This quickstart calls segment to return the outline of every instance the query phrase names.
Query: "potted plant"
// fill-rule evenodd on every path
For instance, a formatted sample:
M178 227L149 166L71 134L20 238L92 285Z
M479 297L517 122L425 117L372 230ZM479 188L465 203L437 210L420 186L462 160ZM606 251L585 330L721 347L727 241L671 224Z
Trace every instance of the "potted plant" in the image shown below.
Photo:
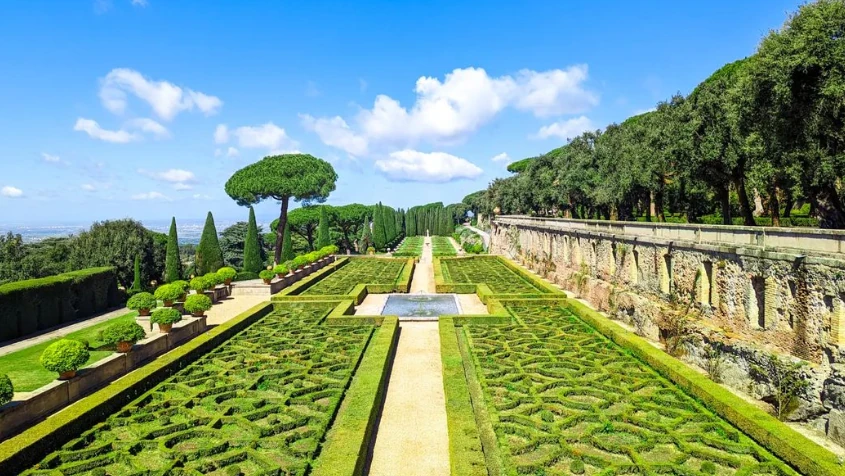
M198 276L191 279L190 284L190 288L199 294L202 294L209 286L208 280L203 276Z
M207 281L207 290L213 290L218 285L223 283L223 281L217 273L208 273L202 277Z
M188 296L184 304L185 311L191 313L193 317L202 317L206 311L212 307L212 300L204 294L193 294Z
M50 371L59 373L59 380L67 380L72 378L76 375L76 371L89 360L90 355L86 345L79 341L70 339L61 339L47 347L42 354L40 358L40 362L44 368Z
M161 333L169 333L171 330L174 323L181 321L182 315L177 309L171 308L160 308L152 312L151 319L151 323L158 324Z
M184 293L183 289L177 285L169 284L165 284L157 288L155 292L155 298L164 302L163 303L164 307L172 307L175 301L182 297Z
M157 307L157 300L153 295L147 292L140 292L129 298L126 305L128 309L138 311L139 316L149 316L151 310Z
M375 248L371 246L367 248L367 254L372 255L376 254L375 253Z
M182 294L178 300L179 301L184 301L186 297L187 293L189 289L189 283L184 280L176 280L170 283L170 284L181 289L182 290Z
M115 345L118 353L125 353L129 352L135 343L145 338L146 334L143 328L135 321L112 324L103 331L102 338L105 343L109 345Z
M304 268L305 265L308 264L308 259L303 255L299 255L294 258L293 261L295 265L296 269L300 269Z
M263 270L259 273L259 277L263 280L265 284L270 285L275 274L273 270Z
M282 278L286 275L288 274L289 270L284 264L279 264L273 268L273 272L281 279Z
M294 271L296 270L297 266L294 260L289 260L284 263L284 264L288 269L288 275L293 275Z
M233 268L229 267L222 267L217 272L218 277L222 280L223 284L227 285L231 285L232 282L237 275L237 271Z
M8 376L5 374L0 374L0 406L4 405L12 400L14 396L14 391L12 383Z

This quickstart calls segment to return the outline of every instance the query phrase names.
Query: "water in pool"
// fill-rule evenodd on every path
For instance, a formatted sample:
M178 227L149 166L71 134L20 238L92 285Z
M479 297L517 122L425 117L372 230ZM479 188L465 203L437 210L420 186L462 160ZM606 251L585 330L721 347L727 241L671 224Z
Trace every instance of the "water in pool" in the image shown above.
M409 295L392 295L388 296L387 302L381 313L383 315L393 315L407 317L435 317L445 314L458 314L459 311L455 295L418 294L411 294Z

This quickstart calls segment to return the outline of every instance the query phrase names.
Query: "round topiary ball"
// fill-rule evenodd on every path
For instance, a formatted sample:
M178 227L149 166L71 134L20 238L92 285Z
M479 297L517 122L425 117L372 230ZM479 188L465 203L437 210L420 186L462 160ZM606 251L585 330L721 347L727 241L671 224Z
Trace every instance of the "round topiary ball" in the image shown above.
M109 345L114 345L123 342L134 344L134 343L145 338L146 334L142 326L133 321L129 322L124 322L113 324L106 328L103 332L103 341Z
M0 405L3 405L9 402L13 399L14 393L13 385L11 381L7 375L3 374L0 377Z
M182 315L177 309L171 308L162 308L155 310L152 314L151 319L151 323L156 324L164 324L162 325L172 324L181 321Z
M90 356L88 349L84 344L76 340L68 339L62 339L47 347L41 355L40 360L43 367L48 370L59 373L63 373L75 371L87 362Z
M131 310L149 310L154 309L157 305L157 300L153 295L147 292L140 292L129 298L126 305Z
M212 308L212 300L206 294L192 294L187 297L184 306L184 310L192 314L200 314Z

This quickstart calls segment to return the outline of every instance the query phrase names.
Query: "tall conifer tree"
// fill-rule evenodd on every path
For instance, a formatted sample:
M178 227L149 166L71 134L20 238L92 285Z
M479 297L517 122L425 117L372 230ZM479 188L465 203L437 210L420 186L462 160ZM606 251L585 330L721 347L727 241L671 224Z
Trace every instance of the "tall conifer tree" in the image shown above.
M164 281L168 283L181 279L182 273L182 266L179 252L177 228L176 226L175 217L173 217L171 222L166 249L165 268L165 272Z
M329 219L326 205L322 205L320 209L320 215L318 229L318 233L317 250L332 244L330 236L329 225Z
M259 273L263 268L263 261L261 257L261 248L259 240L259 234L253 207L249 206L249 218L247 232L244 244L244 255L243 270L252 273Z
M222 252L212 213L208 211L208 214L200 241L196 251L196 271L198 275L203 275L207 273L215 272L223 266L223 259Z

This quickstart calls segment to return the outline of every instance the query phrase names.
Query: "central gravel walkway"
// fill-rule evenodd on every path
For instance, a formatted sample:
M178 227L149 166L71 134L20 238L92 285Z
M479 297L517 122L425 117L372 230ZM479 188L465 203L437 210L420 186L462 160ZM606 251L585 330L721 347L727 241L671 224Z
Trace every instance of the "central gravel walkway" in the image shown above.
M450 466L448 447L449 441L447 424L440 352L439 330L437 322L401 322L399 341L390 376L386 399L377 432L369 474L380 476L424 476L450 475ZM415 269L412 285L412 292L434 292L434 286L430 237L426 238L420 262Z

